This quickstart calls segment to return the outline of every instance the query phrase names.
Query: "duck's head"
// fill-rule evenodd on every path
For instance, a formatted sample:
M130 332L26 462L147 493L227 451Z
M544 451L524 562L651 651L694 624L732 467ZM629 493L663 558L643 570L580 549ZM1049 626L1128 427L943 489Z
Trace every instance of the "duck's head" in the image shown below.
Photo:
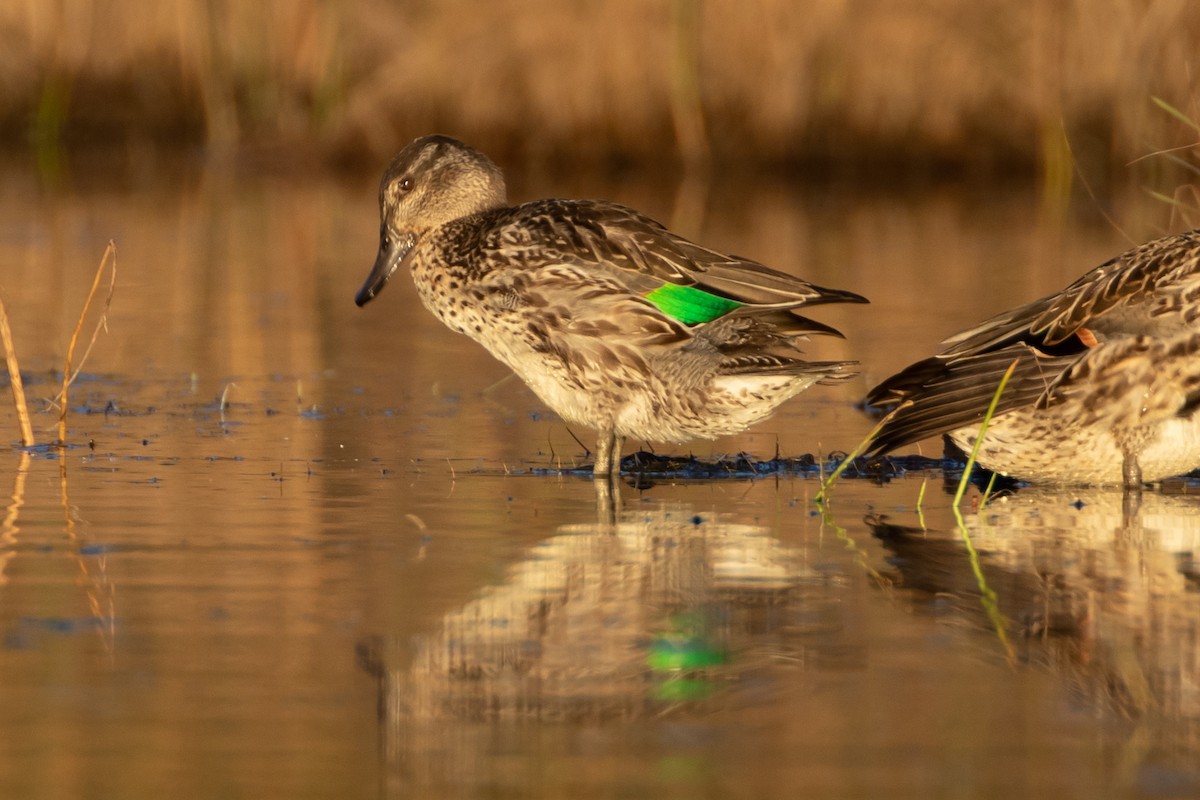
M506 191L503 176L498 167L482 153L455 139L441 135L430 135L416 139L397 155L384 173L380 186L380 245L375 262L366 281L356 296L355 303L361 307L376 296L420 237L428 231L453 220L506 204Z

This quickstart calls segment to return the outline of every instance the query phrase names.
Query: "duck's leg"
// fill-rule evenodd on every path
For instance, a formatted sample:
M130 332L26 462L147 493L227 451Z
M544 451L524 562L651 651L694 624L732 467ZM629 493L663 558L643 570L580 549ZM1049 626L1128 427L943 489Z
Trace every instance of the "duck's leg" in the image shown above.
M1135 454L1127 451L1124 455L1122 469L1124 489L1128 492L1140 492L1143 486L1142 473L1139 463Z
M621 452L623 447L624 437L614 433L612 437L610 457L611 458L610 469L610 473L611 479L615 482L619 479L621 468Z
M606 478L610 474L611 468L611 461L612 439L611 434L606 431L600 431L598 435L596 454L594 466L594 475L595 479Z
M600 430L598 438L597 451L594 469L594 478L614 479L620 473L620 453L623 442L623 437L619 436L613 430Z
M593 482L596 487L598 518L601 525L612 526L616 524L617 512L620 502L619 484L620 454L623 438L608 429L599 432Z

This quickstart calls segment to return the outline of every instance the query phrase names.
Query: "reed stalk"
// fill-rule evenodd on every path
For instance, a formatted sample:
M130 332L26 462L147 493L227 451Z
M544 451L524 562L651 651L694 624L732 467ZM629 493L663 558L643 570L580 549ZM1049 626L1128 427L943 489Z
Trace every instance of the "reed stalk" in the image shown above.
M104 252L68 346L63 372L63 383L58 399L60 410L58 426L58 446L62 447L66 446L66 420L68 409L68 389L78 375L91 351L101 329L106 329L107 315L112 301L116 280L116 241L110 240ZM74 352L85 321L107 267L109 268L110 280L104 305L85 351L77 364L73 362Z
M24 391L19 369L19 365L5 307L0 298L0 339L3 343L7 368L10 379L10 385L20 428L23 446L30 447L34 445L35 441L30 420Z

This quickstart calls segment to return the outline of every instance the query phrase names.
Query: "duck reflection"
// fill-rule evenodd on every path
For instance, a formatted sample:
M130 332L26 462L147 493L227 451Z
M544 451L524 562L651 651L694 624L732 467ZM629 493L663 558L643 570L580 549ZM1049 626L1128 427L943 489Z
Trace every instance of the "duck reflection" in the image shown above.
M869 516L865 521L889 552L897 583L930 601L920 606L948 620L969 620L991 627L986 596L992 595L1019 660L1053 668L1066 678L1077 697L1095 709L1114 710L1128 718L1186 723L1169 729L1200 749L1200 593L1195 574L1200 548L1200 496L1092 491L1025 490L1004 498L965 518L965 532L978 556L978 570L962 535L898 525L881 515Z
M439 721L454 721L461 736L475 723L529 720L544 722L618 722L716 702L724 683L778 660L853 659L853 650L840 637L842 609L830 597L829 585L839 579L806 566L803 549L787 546L754 525L734 524L683 506L656 506L622 513L614 523L564 525L510 568L503 583L483 589L465 605L441 618L440 628L404 649L381 639L360 644L360 663L378 678L387 762L399 774L435 774L442 759L447 770L461 768L475 748L437 736Z

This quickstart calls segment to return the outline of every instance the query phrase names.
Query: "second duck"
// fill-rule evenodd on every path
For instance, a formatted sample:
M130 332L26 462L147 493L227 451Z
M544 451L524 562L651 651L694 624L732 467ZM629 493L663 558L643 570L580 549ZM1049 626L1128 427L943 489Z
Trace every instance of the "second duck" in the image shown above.
M1090 271L1062 291L998 315L945 341L942 353L917 362L880 383L868 393L867 405L892 413L873 441L873 452L882 453L944 432L963 451L974 447L981 422L1006 370L1016 364L979 449L979 463L996 472L1036 483L1118 485L1131 489L1200 467L1200 262L1200 231L1191 231L1142 244Z

